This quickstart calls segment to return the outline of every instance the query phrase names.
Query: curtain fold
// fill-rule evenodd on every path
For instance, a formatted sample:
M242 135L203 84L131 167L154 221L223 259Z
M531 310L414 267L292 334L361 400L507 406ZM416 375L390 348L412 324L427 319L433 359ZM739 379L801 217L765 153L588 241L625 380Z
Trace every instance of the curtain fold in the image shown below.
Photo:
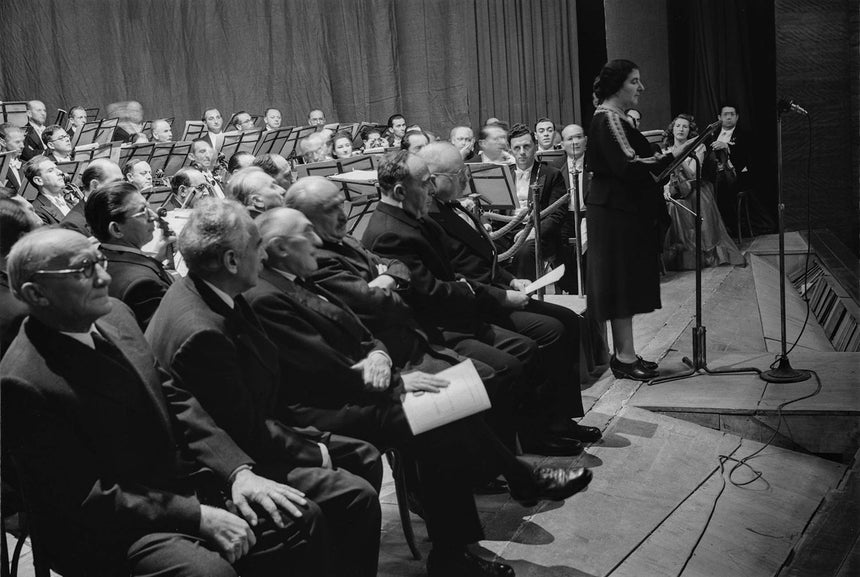
M79 105L104 107L111 102L132 99L142 102L147 118L176 116L179 127L187 119L199 119L207 107L218 107L225 119L240 108L259 114L268 106L280 107L286 124L304 124L310 108L322 108L330 121L384 120L395 111L443 137L456 123L476 125L487 116L530 123L545 115L564 123L578 120L579 98L575 7L564 0L428 0L3 0L0 35L4 40L0 69L0 100L42 99L49 108L49 122L57 109Z

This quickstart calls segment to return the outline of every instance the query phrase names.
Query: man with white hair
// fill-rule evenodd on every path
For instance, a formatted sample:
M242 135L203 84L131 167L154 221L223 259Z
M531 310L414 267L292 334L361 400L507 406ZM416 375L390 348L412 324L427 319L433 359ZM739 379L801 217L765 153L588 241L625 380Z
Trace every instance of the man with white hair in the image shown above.
M170 142L173 140L172 128L169 122L164 119L157 119L152 121L151 129L152 141L157 143Z
M278 184L274 178L267 174L260 167L252 166L240 170L233 174L227 186L226 196L240 203L246 207L252 218L268 210L283 206L285 190Z

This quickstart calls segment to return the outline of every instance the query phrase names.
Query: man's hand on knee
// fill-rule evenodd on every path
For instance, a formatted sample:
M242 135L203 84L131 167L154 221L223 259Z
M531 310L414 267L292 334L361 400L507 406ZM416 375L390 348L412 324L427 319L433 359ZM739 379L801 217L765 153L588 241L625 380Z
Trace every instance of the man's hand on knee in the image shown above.
M302 517L302 513L298 506L305 506L307 503L302 492L290 486L273 481L255 474L249 469L239 471L231 487L232 501L243 518L252 526L256 526L258 522L258 517L251 505L256 505L263 508L278 528L283 528L285 525L281 516L281 510L296 518Z
M256 538L247 522L237 515L225 510L201 504L200 534L204 540L214 547L222 557L232 564L248 553L248 551L256 544Z

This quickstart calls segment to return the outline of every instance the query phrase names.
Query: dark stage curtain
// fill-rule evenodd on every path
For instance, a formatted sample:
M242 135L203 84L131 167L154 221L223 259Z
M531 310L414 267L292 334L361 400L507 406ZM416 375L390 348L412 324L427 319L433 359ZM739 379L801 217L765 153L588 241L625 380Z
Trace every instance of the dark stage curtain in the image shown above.
M206 107L218 107L226 119L238 108L260 113L270 104L282 109L285 124L304 124L309 109L322 107L330 121L383 120L396 111L427 128L443 132L457 123L473 124L491 114L509 121L529 121L546 114L558 121L574 121L579 100L575 8L564 0L511 1L467 0L2 0L0 35L4 40L0 68L0 100L42 99L49 108L49 123L56 109L79 105L104 107L107 103L130 99L141 101L148 117L176 116L180 127L185 119L198 119Z
M757 233L771 232L775 221L776 197L776 90L774 5L772 0L749 2L742 0L668 0L669 12L671 89L673 114L684 112L692 113L701 127L717 120L720 102L733 101L739 108L739 126L751 139L751 168L755 193L753 208Z

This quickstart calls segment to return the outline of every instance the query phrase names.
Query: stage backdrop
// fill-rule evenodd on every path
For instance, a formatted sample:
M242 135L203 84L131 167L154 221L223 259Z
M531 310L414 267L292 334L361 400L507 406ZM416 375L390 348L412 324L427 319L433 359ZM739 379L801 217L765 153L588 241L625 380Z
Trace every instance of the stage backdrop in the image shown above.
M490 114L509 122L532 121L545 114L560 123L580 120L575 7L563 0L232 0L2 0L0 35L4 40L0 71L0 100L42 99L49 108L49 123L57 109L78 105L103 107L110 102L132 99L142 102L147 118L176 116L180 127L185 119L198 119L207 107L218 107L227 121L231 113L242 108L258 114L271 105L282 109L285 124L304 124L310 108L323 108L329 121L384 120L395 111L431 130L445 131L457 123L476 125Z

